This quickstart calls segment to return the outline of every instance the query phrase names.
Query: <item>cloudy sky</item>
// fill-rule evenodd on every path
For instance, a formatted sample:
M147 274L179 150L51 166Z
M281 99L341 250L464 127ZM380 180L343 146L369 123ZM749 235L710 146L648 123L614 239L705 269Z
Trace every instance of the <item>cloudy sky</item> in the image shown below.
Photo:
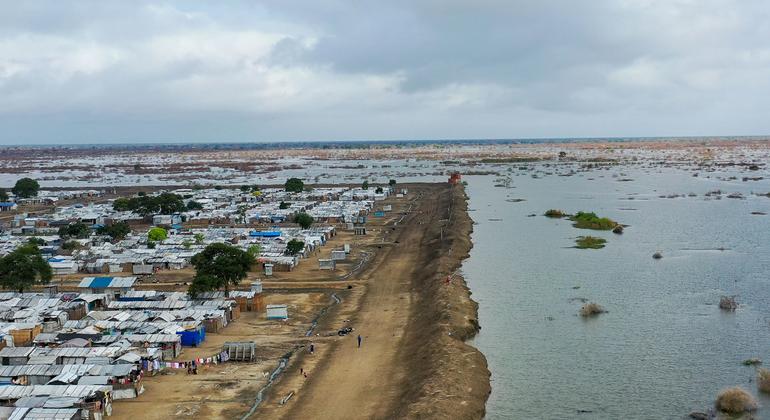
M0 0L0 144L53 143L251 141L631 136L682 135L770 135L770 4L765 0L470 0L374 0L173 2Z

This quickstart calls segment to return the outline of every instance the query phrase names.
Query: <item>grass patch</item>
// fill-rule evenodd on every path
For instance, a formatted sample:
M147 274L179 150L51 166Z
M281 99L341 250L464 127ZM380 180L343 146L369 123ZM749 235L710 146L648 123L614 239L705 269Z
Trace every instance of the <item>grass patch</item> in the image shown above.
M753 411L757 409L757 403L753 396L747 391L738 386L726 389L720 392L716 399L715 406L719 411L730 414L741 414Z
M611 230L618 226L618 223L606 217L598 217L594 212L579 212L570 218L573 222L574 227L583 229L604 230Z
M606 242L606 239L590 236L581 236L576 239L576 244L575 248L582 249L600 249L604 247Z
M567 216L567 214L561 210L557 209L548 209L544 214L544 216L551 218L561 218Z

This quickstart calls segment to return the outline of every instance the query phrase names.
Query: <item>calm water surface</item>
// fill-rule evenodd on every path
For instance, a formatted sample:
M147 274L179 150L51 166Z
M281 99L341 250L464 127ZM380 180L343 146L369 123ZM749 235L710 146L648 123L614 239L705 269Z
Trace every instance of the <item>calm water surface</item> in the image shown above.
M624 171L634 181L620 182L608 170L568 177L548 176L537 180L527 176L513 176L512 188L494 187L494 176L466 177L472 218L477 222L473 235L474 247L463 268L474 298L479 302L482 331L473 343L487 356L492 376L492 394L487 405L488 419L681 419L693 410L703 411L712 406L715 395L726 386L741 385L755 394L755 368L741 365L742 360L755 357L770 361L770 216L752 215L752 211L770 212L770 198L749 196L749 192L770 192L769 182L720 181L693 176L673 169ZM550 208L593 211L628 225L623 235L576 229L566 220L552 220L539 215ZM572 249L575 237L586 233L607 238L607 246L600 250ZM586 320L576 315L581 305L579 297L602 304L610 313ZM743 192L747 199L706 200L705 192L719 188L726 192ZM734 313L721 312L717 305L721 295L736 295L741 307ZM761 397L758 418L770 418L770 398ZM697 197L666 199L658 195L693 192ZM650 258L656 250L665 255L660 261ZM517 203L505 201L516 197L527 200Z

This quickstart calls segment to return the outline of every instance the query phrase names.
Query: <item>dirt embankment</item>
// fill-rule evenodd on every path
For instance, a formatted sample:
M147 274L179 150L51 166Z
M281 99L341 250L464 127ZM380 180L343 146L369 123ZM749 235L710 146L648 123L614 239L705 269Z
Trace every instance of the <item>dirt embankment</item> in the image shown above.
M448 283L446 278L457 270L470 249L471 222L466 211L464 189L443 184L414 184L409 186L411 199L402 221L384 226L380 232L388 246L379 246L375 256L359 279L366 287L343 299L326 320L333 325L350 325L356 328L353 336L316 340L316 353L300 352L260 409L259 416L269 418L359 419L430 418L475 419L483 417L485 404L490 389L489 374L484 355L464 342L478 331L477 306L472 300L462 278L453 275ZM288 395L295 395L286 405L278 404L275 400ZM359 349L355 337L359 333L364 340ZM301 368L310 375L303 379Z
M491 390L486 359L482 353L465 342L478 332L478 304L472 300L464 279L456 273L472 247L470 237L472 222L467 212L467 198L462 188L454 187L441 195L442 207L446 207L446 214L439 217L447 219L438 230L432 229L423 236L421 260L425 262L413 274L413 288L417 293L416 308L410 317L401 357L410 373L410 379L403 387L399 417L416 418L462 418L475 419L484 417L486 401ZM452 276L447 284L447 276Z

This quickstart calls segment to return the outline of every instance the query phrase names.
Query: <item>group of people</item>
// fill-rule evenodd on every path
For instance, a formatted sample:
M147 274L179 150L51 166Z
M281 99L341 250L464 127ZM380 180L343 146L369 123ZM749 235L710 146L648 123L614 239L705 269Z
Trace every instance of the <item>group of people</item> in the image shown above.
M184 362L187 368L187 375L191 374L196 375L198 374L197 367L197 363L193 360L189 362Z

